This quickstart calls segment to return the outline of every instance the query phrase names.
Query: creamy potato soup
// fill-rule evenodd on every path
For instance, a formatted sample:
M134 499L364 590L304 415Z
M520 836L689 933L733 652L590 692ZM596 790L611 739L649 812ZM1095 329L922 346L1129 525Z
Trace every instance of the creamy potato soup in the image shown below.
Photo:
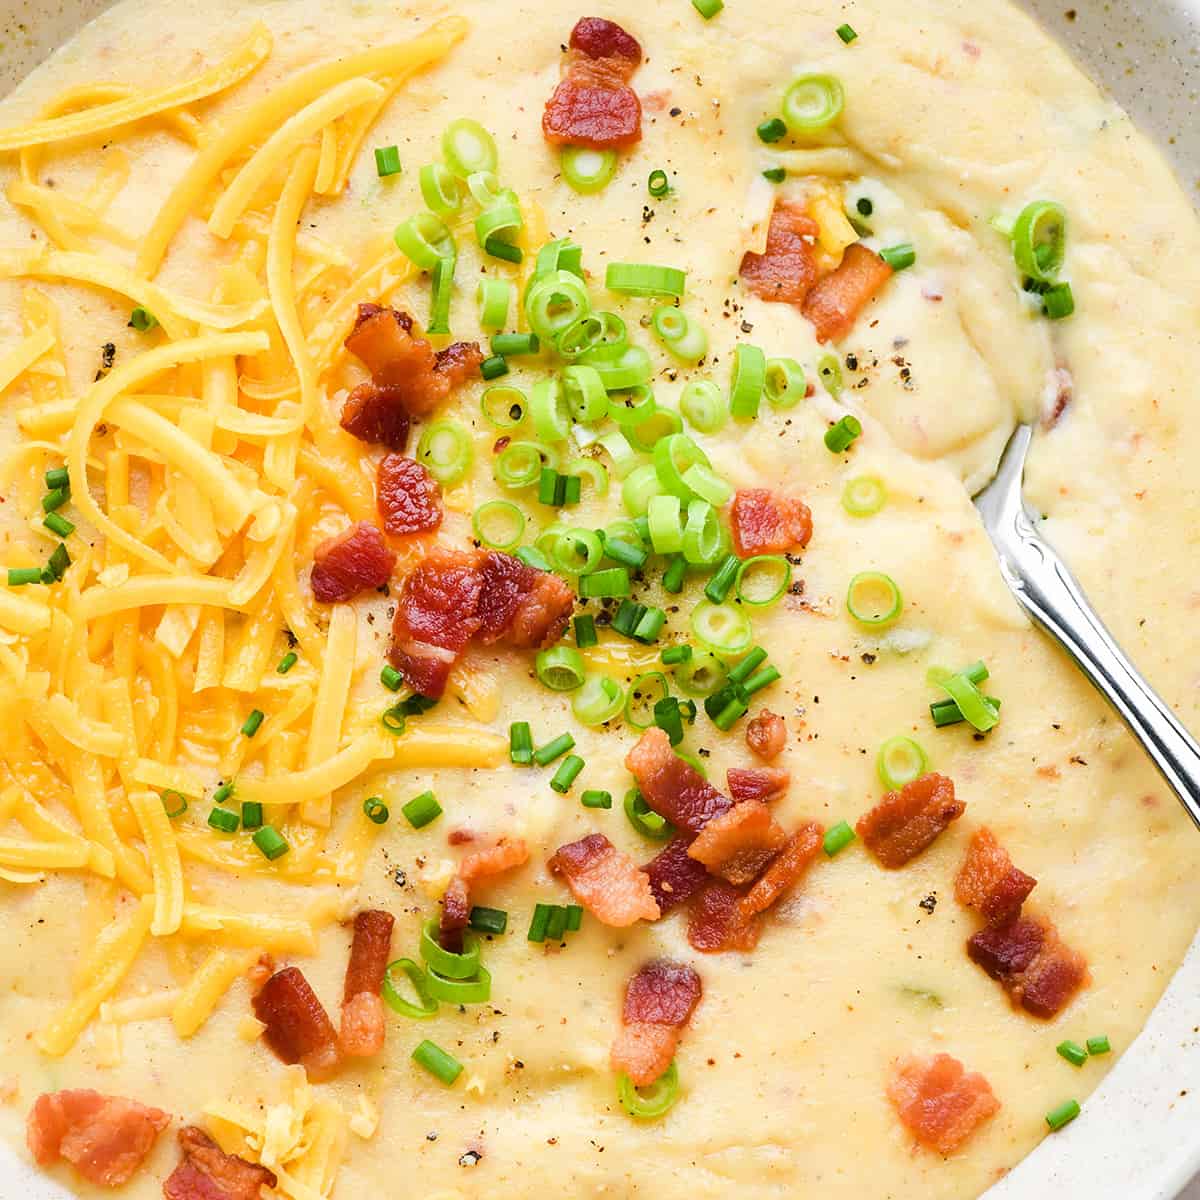
M1041 31L1001 0L828 3L496 3L124 0L84 29L0 106L0 1120L12 1146L71 1193L185 1200L606 1196L968 1200L1072 1120L1142 1025L1185 951L1200 915L1194 830L1119 720L1011 600L972 504L1019 421L1035 425L1025 494L1118 639L1187 724L1197 724L1194 553L1200 430L1191 418L1200 243L1192 208L1154 149Z

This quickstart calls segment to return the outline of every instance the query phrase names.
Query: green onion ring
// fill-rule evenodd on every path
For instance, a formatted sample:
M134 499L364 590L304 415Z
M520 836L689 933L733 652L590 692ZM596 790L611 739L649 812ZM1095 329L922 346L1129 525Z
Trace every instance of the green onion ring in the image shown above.
M571 417L562 383L556 376L536 381L530 393L530 412L534 430L540 440L551 443L565 440L570 430Z
M472 979L477 973L480 966L481 943L479 938L469 932L464 933L464 951L460 955L446 950L439 943L439 920L432 917L423 924L420 940L420 951L422 959L442 976L451 979Z
M481 963L476 975L467 979L446 978L431 968L427 970L426 985L429 992L435 999L459 1005L487 1003L491 996L491 975Z
M455 253L455 244L449 229L441 219L432 212L422 211L395 228L394 235L395 245L422 271L432 271L441 259L453 257Z
M477 216L475 223L476 238L479 245L486 248L489 239L496 238L509 241L522 227L523 222L518 200L514 192L506 188L497 199Z
M588 352L581 361L598 369L607 391L623 391L647 385L653 376L653 364L647 351L642 347L635 345L625 345L616 355L605 345L600 345Z
M476 204L482 209L487 209L497 202L504 194L504 189L501 189L497 175L492 171L477 171L467 177L467 187Z
M669 683L663 672L648 672L637 676L630 685L625 705L625 720L633 728L641 730L648 728L653 722L653 707L656 702L670 695ZM653 688L657 695L649 696L644 693ZM644 715L646 720L640 719Z
M980 732L986 732L998 724L999 714L997 706L979 692L977 687L964 672L944 678L940 685L956 703L964 719Z
M694 566L707 566L715 563L724 554L724 540L720 523L715 507L705 499L695 499L688 502L686 523L684 528L681 548L686 562Z
M928 759L922 747L913 739L903 736L896 736L885 741L878 751L876 767L880 780L888 789L899 789L925 774L928 768Z
M487 278L480 279L477 291L477 299L481 328L492 331L502 330L507 322L514 289L512 284L504 280Z
M664 439L682 432L682 420L678 414L670 409L657 407L646 418L627 427L625 432L632 445L641 451L649 453Z
M531 330L546 343L555 344L559 334L592 309L586 286L578 276L566 271L559 270L535 279L526 296L525 309Z
M588 574L597 569L604 557L603 544L599 535L594 530L575 527L560 531L547 553L556 570L572 577Z
M765 382L766 360L763 351L758 347L748 344L739 344L734 350L734 366L731 386L729 412L737 420L751 420L757 417Z
M767 361L765 373L764 391L769 404L778 409L788 409L795 406L805 397L807 386L806 376L802 366L796 360L789 358L774 358Z
M594 367L582 364L576 364L563 368L562 383L566 401L572 417L576 422L588 424L602 420L608 413L608 398L600 374Z
M693 610L691 616L691 628L702 644L717 654L731 655L740 653L750 646L753 636L751 625L744 613L728 604L715 604L708 600L703 600Z
M535 672L540 682L552 691L561 692L574 691L583 685L585 677L585 669L583 657L577 649L562 644L539 652L535 660Z
M843 389L843 379L841 365L836 355L827 352L819 358L817 365L817 371L823 385L830 396L836 399Z
M560 160L562 176L572 189L581 194L595 193L605 188L615 175L618 160L615 151L601 150L578 146L567 146L562 149Z
M783 555L759 555L743 561L739 566L735 580L735 595L743 603L752 607L765 607L776 603L786 592L791 582L791 565Z
M1018 216L1012 232L1013 255L1017 265L1022 273L1037 282L1053 282L1064 263L1067 227L1067 213L1060 204L1048 201L1035 201L1026 206Z
M715 433L723 427L728 415L728 406L724 395L717 384L708 379L692 380L684 386L680 402L680 409L687 422L700 433Z
M477 537L482 544L491 549L510 551L520 544L526 525L525 515L515 504L501 500L491 500L477 507L473 516L473 526Z
M557 468L560 458L551 448L534 441L512 441L493 460L493 476L500 486L513 490L535 485L539 480L543 467Z
M844 108L845 98L843 86L836 77L826 74L805 74L793 81L785 92L781 106L783 118L791 132L815 132L825 129L839 117Z
M873 515L883 508L888 498L885 486L879 478L872 476L859 476L848 481L844 487L841 500L844 510L850 515L856 517L865 517Z
M636 1089L625 1073L618 1075L618 1099L629 1116L639 1120L654 1120L666 1114L677 1101L679 1093L678 1071L673 1059L666 1072L648 1088Z
M430 317L426 327L426 334L449 334L450 305L454 289L454 276L457 260L453 255L440 259L433 269L432 282L432 299Z
M606 269L606 287L611 291L638 297L666 297L681 298L686 290L686 272L675 268L647 264L609 263Z
M688 469L697 464L706 467L712 467L708 456L691 437L683 433L677 433L661 439L653 448L654 468L663 490L684 500L692 500L696 495L683 479Z
M457 177L453 174L441 163L432 163L420 168L419 180L422 197L427 207L434 213L441 217L453 216L460 211L463 200L461 185Z
M881 572L868 571L856 574L849 583L846 601L847 610L856 621L869 628L881 628L890 625L901 615L903 600L899 587L891 577Z
M727 672L723 663L712 652L705 650L694 651L690 659L676 666L673 673L677 687L688 696L705 697L715 694L726 682Z
M646 515L651 499L665 493L653 464L644 464L635 468L625 479L622 486L622 502L627 513L632 517L640 517Z
M463 478L470 468L474 455L473 448L468 431L456 422L448 421L436 421L426 426L418 442L416 457L443 486L451 486Z
M512 385L498 384L485 389L481 396L480 405L482 414L489 423L498 429L509 430L517 428L524 421L528 407L528 401L524 392Z
M494 140L489 132L477 122L468 118L462 118L452 122L443 133L441 143L444 160L451 171L465 179L478 172L495 172L498 165L498 151Z
M607 415L622 428L628 438L630 427L648 418L658 409L653 390L643 383L614 393L607 398Z
M389 1007L399 1015L415 1019L426 1019L435 1015L438 1010L438 1004L429 993L426 974L422 967L410 958L403 958L390 963L385 971L381 988L382 997ZM418 1004L411 1003L400 994L396 976L400 973L406 974L418 999Z
M573 698L572 707L576 719L586 726L595 727L605 724L619 715L625 704L625 693L616 681L606 675L589 675Z
M675 827L665 818L651 810L637 787L627 790L623 804L624 812L631 825L642 835L653 840L667 840L675 834Z
M569 475L576 475L589 482L593 493L597 498L602 498L608 494L610 483L608 471L598 460L590 458L581 458L572 460L565 465L564 472Z
M620 316L612 312L602 310L595 313L602 325L600 337L588 352L590 360L612 361L620 357L628 346L627 324Z
M708 353L708 338L704 328L677 307L670 305L662 305L655 309L652 318L652 326L657 338L673 357L688 365L697 365Z
M692 495L708 502L716 508L723 507L734 495L734 489L722 479L708 466L698 462L686 468L682 476L682 482Z
M618 479L625 479L639 464L640 458L620 429L602 435L596 442L608 452L613 464L613 470Z
M655 553L666 555L676 554L683 549L683 533L680 498L673 495L655 495L648 500L647 514L651 543Z

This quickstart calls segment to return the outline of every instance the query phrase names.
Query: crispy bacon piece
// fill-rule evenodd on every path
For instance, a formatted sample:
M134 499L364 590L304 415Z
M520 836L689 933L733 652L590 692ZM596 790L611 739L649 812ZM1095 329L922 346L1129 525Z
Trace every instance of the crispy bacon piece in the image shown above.
M627 1074L635 1086L646 1086L654 1082L669 1066L674 1057L679 1038L701 997L702 987L698 974L688 965L660 959L644 964L627 985L622 1015L623 1027L614 1042L611 1054L613 1070Z
M163 1184L164 1200L260 1200L262 1188L274 1188L277 1183L276 1175L265 1167L222 1152L217 1144L202 1130L191 1125L179 1131L178 1139L184 1158Z
M348 1057L369 1057L382 1052L386 1034L386 1020L380 991L389 957L394 921L390 913L380 910L363 910L355 916L353 939L345 979L341 1018L340 1042L342 1053Z
M338 1038L327 1012L301 971L295 967L288 967L272 976L253 1000L255 1016L265 1026L263 1038L284 1064L300 1063L314 1080L327 1077L339 1062Z
M551 871L564 876L577 900L602 922L615 927L628 927L640 919L655 920L661 914L651 892L648 877L628 856L616 849L605 835L593 834L560 847L549 863Z
M806 822L793 833L785 845L739 903L741 917L747 921L770 907L803 877L821 849L824 831L820 823Z
M397 406L409 417L427 413L445 400L454 389L473 376L477 376L482 354L475 343L458 343L436 354L428 341L413 334L413 323L408 314L373 304L361 304L353 331L345 341L346 348L363 361L372 375L371 387L381 394L370 400L365 392L359 396L356 412L359 422L366 428L366 414L378 411L372 407L384 404ZM343 410L343 426L356 433L346 425L347 412Z
M656 727L651 727L644 732L636 746L627 755L625 765L634 774L640 791L650 809L664 817L679 829L696 834L711 820L732 808L732 802L714 788L689 764L673 752L667 733Z
M757 945L761 932L761 919L754 915L747 915L740 906L745 892L719 879L710 879L693 900L689 912L688 941L696 949L709 954L733 950L749 952Z
M344 403L340 419L340 426L353 436L368 444L383 445L396 452L406 449L412 422L402 403L400 388L379 388L370 380L353 388Z
M462 861L458 869L458 877L469 885L477 880L495 875L522 865L529 860L529 851L525 840L517 838L501 838L498 842L486 849L467 855Z
M26 1136L29 1149L38 1165L46 1166L61 1159L69 1161L83 1178L98 1186L117 1187L126 1183L140 1167L160 1134L171 1121L167 1113L123 1098L106 1096L89 1089L76 1089L44 1094L38 1097L27 1117Z
M786 842L788 837L761 800L749 800L740 803L708 823L689 848L689 856L704 864L709 872L737 886L753 882Z
M786 791L790 784L790 772L783 768L730 768L727 772L728 789L733 800L737 803L754 800L765 801L776 799Z
M818 341L824 342L839 340L849 333L864 308L891 278L894 270L877 254L858 242L847 247L841 264L812 287L802 305L802 312L815 328Z
M803 502L762 488L740 489L736 492L730 512L730 521L736 554L743 558L764 554L780 554L805 547L811 538L813 529L811 512Z
M456 875L451 881L442 898L442 908L439 920L439 941L442 947L452 953L463 953L463 930L468 926L470 911L470 902L468 886L465 880Z
M667 1070L675 1056L682 1030L669 1025L637 1022L623 1025L615 1038L610 1054L610 1064L614 1072L626 1074L634 1085L640 1087L650 1085Z
M705 866L689 855L688 850L693 838L689 835L681 835L672 839L660 853L643 868L649 878L652 892L663 916L676 906L689 900L703 885L709 877Z
M783 204L777 204L772 212L763 254L747 252L742 259L740 275L747 288L766 301L802 305L817 280L816 243L820 227L800 209Z
M563 76L545 107L542 124L544 137L551 145L570 144L609 149L631 145L641 139L641 102L628 83L642 60L641 45L616 23L602 18L582 18L572 31Z
M950 1154L974 1133L975 1129L999 1110L1000 1105L986 1079L978 1073L967 1074L961 1062L943 1053L927 1059L909 1057L900 1062L887 1088L887 1095L902 1121L919 1143L944 1155Z
M397 453L385 455L379 464L377 478L377 506L386 532L393 536L402 536L430 531L440 526L443 516L440 485L421 463Z
M1090 978L1084 956L1066 946L1050 920L1021 916L1003 926L989 927L979 931L968 940L968 956L1004 987L1014 1004L1041 1018L1049 1019L1057 1014Z
M493 551L484 556L481 566L482 588L477 613L480 623L480 640L487 645L502 639L517 648L546 648L561 639L574 606L574 594L566 583L554 574L529 567L514 556Z
M327 539L316 547L310 583L315 599L323 604L348 601L363 592L379 588L388 583L397 558L377 528L369 523L361 522L342 533Z
M786 726L784 718L767 709L762 709L748 724L746 730L746 742L751 751L760 758L769 762L777 758L786 746Z
M856 831L881 864L892 869L901 867L928 847L945 828L965 811L965 804L955 798L953 780L936 773L929 773L903 786L902 790L887 793L880 802L857 822Z
M1003 925L1018 915L1024 902L1036 885L1036 879L1015 867L1009 855L988 828L983 827L973 835L964 861L955 880L955 895L960 904L977 910L990 925Z

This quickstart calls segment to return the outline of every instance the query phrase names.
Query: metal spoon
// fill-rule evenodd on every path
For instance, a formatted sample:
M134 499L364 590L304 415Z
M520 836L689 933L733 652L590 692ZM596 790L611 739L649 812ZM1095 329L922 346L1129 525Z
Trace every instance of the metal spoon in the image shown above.
M1002 575L1019 604L1060 643L1092 683L1109 700L1142 745L1199 829L1200 825L1200 746L1126 657L1087 600L1078 582L1050 545L1040 537L1023 501L1022 486L1026 455L1032 439L1032 426L1021 424L1015 430L1001 458L995 478L972 498L999 557Z

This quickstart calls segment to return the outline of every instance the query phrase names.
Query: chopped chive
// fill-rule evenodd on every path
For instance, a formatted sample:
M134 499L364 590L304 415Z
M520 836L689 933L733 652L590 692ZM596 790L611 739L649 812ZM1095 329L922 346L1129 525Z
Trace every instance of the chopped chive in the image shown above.
M577 931L581 928L583 913L583 908L579 905L570 905L566 907L566 931Z
M742 684L767 660L767 651L760 646L754 646L746 654L734 667L730 669L727 676L728 682L735 684Z
M398 174L402 171L398 147L394 145L375 148L374 153L378 176L382 178Z
M1071 316L1075 310L1075 303L1071 286L1068 282L1062 282L1051 287L1043 294L1043 305L1046 316L1053 320L1060 320Z
M529 722L515 722L510 727L510 759L514 764L523 765L530 765L533 761L533 746Z
M494 355L483 361L480 367L480 372L483 379L489 382L508 373L509 369L506 359L499 355Z
M183 794L173 789L167 789L160 794L166 816L173 821L187 812L188 802Z
M221 784L216 790L213 795L213 802L219 805L222 804L233 796L235 788L235 782L231 780Z
M630 596L631 588L628 569L624 567L615 567L600 570L581 577L579 583L579 593L582 598L600 598Z
M61 580L66 570L71 564L70 556L64 543L60 543L52 553L42 577L42 582L50 582L54 580ZM46 574L47 570L51 578L47 581Z
M777 681L781 678L781 673L773 666L768 666L747 679L743 685L743 689L746 695L749 696Z
M858 35L850 24L843 24L836 29L837 35L843 42L848 45L857 39Z
M540 349L540 341L535 333L502 333L493 335L489 341L493 356L504 357L510 357L537 354Z
M208 821L209 826L222 832L233 833L238 830L240 822L239 815L227 809L214 807L209 814Z
M748 705L740 697L736 696L725 705L714 719L714 724L724 732L728 732L736 722L748 713Z
M470 912L469 923L470 927L479 932L489 934L501 934L506 931L508 922L508 913L504 910L481 906L473 906Z
M563 760L552 779L550 785L552 789L560 794L566 794L584 768L586 762L577 755L572 754Z
M581 498L582 486L582 478L577 475L569 474L564 477L564 504L569 505L579 504Z
M241 728L242 734L248 738L253 738L261 726L266 715L260 710L254 709L245 720Z
M665 171L661 169L654 169L648 177L648 190L651 196L657 199L665 198L673 190L670 185L669 179Z
M363 804L363 811L366 817L373 823L379 825L385 824L389 820L390 814L388 807L383 801L381 797L368 797Z
M660 656L660 661L665 665L675 665L690 661L693 655L693 648L690 644L684 643L671 646L663 650Z
M443 811L432 791L426 791L403 805L401 811L414 829L419 829L427 825L437 818Z
M567 918L567 911L565 906L555 905L551 909L547 922L545 941L557 941L561 939L566 930Z
M729 553L721 563L705 588L705 596L715 604L723 604L733 586L741 561L734 555Z
M936 726L941 727L962 723L965 719L957 703L952 698L939 701L931 702L929 706L930 714ZM996 697L987 696L983 698L994 708L1000 708L1002 701Z
M47 470L44 475L44 482L48 490L55 490L69 487L69 470L66 466Z
M255 845L268 861L274 861L288 852L290 848L289 844L283 836L271 826L264 826L252 835L252 839Z
M631 600L627 599L622 602L612 620L611 627L614 631L626 637L632 637L637 624L646 612L646 607Z
M383 686L389 690L394 692L399 690L403 684L403 677L399 671L389 664L383 667L380 674L380 680Z
M1072 1099L1061 1104L1046 1114L1045 1120L1050 1129L1057 1132L1079 1116L1081 1109L1079 1103Z
M430 1040L425 1039L414 1050L411 1057L418 1064L448 1086L455 1082L463 1070L461 1063Z
M294 652L288 652L280 661L276 669L277 673L281 675L285 675L294 667L298 660L298 655Z
M51 512L43 520L43 526L60 537L65 538L71 535L75 529L75 525L56 512Z
M140 332L147 332L156 327L159 323L154 314L141 306L133 308L128 325Z
M671 746L677 746L683 741L683 716L680 710L680 703L676 697L666 696L655 703L653 711L653 724L667 733Z
M786 169L782 167L774 167L763 170L762 174L764 178L773 183L782 183L786 178Z
M249 832L263 828L263 812L262 803L255 801L242 802L241 811L241 819L242 827Z
M10 587L21 586L38 583L42 577L42 569L33 567L31 568L9 568L7 572L7 582Z
M760 123L757 128L757 135L762 142L769 144L781 140L787 133L787 127L782 119L775 117Z
M588 613L574 618L574 632L577 648L583 649L598 645L598 636L596 630L594 617Z
M532 761L538 766L546 766L575 747L575 739L568 733L563 733L533 752Z
M693 6L705 20L710 20L722 10L724 6L724 0L692 0Z
M612 794L606 790L590 789L583 792L581 798L582 807L597 809L612 809Z
M841 821L832 827L825 833L823 841L823 849L827 856L833 857L856 839L856 834L847 822Z
M666 622L666 612L660 608L651 607L644 612L633 629L632 638L644 644L649 644L656 640Z
M852 415L847 414L825 432L824 439L825 445L831 452L840 453L847 449L862 434L862 426L858 419Z
M1091 1055L1101 1055L1111 1053L1111 1045L1107 1035L1100 1035L1100 1036L1087 1039L1086 1044L1087 1051Z
M65 488L58 488L47 493L43 498L41 503L44 512L49 513L53 512L64 505L69 498L69 490Z
M488 255L511 263L518 264L522 262L524 256L522 248L495 235L487 237L484 243L484 250Z
M879 256L896 272L906 269L914 265L916 258L915 249L911 243L904 243L885 248L879 252Z
M622 539L609 537L604 540L604 551L607 558L638 571L644 566L649 556L647 551L641 547L632 545Z
M685 555L679 554L671 560L663 576L662 584L664 591L670 594L678 594L682 591L686 577L688 565Z
M531 942L541 942L545 940L547 926L554 906L541 903L536 903L526 939Z
M1076 1067L1081 1067L1087 1060L1088 1052L1076 1042L1069 1040L1065 1040L1056 1047L1057 1054Z

